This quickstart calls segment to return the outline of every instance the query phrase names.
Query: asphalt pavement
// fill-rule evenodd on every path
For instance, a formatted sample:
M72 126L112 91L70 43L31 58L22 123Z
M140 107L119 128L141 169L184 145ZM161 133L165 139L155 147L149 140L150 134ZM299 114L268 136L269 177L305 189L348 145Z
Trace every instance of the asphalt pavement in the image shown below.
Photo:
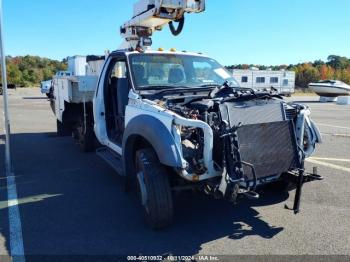
M106 163L93 153L84 155L70 137L64 138L56 136L56 122L47 100L38 89L18 89L17 91L11 90L9 98L12 128L12 152L17 190L24 249L27 255L157 255L169 254L194 255L200 254L216 255L350 255L350 106L339 106L333 103L318 103L316 97L304 96L291 98L307 104L312 108L312 117L319 126L325 142L318 147L316 153L307 165L307 169L311 172L313 166L318 165L320 175L324 176L324 181L309 183L304 186L300 214L296 215L284 208L285 203L292 206L295 193L264 192L260 200L254 201L243 200L236 206L221 200L215 200L202 195L186 194L176 198L175 211L175 220L173 226L163 231L152 231L145 225L136 196L123 192L123 182ZM11 253L11 244L9 219L6 177L3 171L4 147L4 139L2 135L0 142L0 256ZM0 121L0 134L3 135L3 121ZM0 96L0 109L3 104Z

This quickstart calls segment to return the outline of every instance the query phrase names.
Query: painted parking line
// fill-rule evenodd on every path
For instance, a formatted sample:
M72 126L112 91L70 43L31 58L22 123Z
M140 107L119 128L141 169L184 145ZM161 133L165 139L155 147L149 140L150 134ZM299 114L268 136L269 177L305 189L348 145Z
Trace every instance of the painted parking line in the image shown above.
M336 137L349 138L350 136L350 135L346 134L334 134L332 135Z
M314 111L316 110L322 112L322 111L331 112L345 112L350 110L343 109L339 109L325 108L318 107L318 108L315 107L311 109Z
M332 127L337 128L350 130L350 127L346 127L333 125L319 123L315 124L319 126Z
M309 158L313 160L329 161L342 162L350 162L350 159L346 159L330 158L314 157Z
M18 203L17 189L14 174L8 174L7 176L8 210L9 219L10 235L10 242L11 256L13 257L13 261L25 262L24 251L23 243L22 228Z
M323 132L320 133L323 135L327 135L332 136L345 138L349 138L350 136L350 134L338 134Z
M350 168L345 167L329 163L328 163L318 160L310 158L310 159L305 160L310 163L319 165L327 167L338 170L350 173Z

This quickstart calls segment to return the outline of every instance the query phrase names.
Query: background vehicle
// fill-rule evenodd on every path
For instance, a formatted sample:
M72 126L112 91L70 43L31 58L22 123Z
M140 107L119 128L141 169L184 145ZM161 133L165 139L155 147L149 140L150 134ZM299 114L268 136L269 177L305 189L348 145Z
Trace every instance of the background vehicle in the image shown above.
M46 94L48 98L53 98L53 88L54 88L53 84L53 80L51 79L52 80L42 81L40 86L41 92L42 94ZM59 71L55 74L54 78L68 78L72 76L73 75L73 71Z
M41 83L41 87L40 85L41 92L42 94L46 94L49 98L50 96L50 92L52 88L52 80L47 80L49 81L42 81Z
M309 86L310 90L314 91L317 94L322 97L330 97L349 96L350 94L350 86L346 84L343 82L335 80L323 80L325 81L321 81L314 83L310 83Z
M254 199L259 198L256 188L272 183L280 182L284 184L294 183L297 187L294 211L299 212L300 196L303 183L319 179L317 175L308 175L304 173L304 160L313 153L317 142L321 142L321 137L315 125L309 117L310 113L309 109L302 105L285 102L279 95L269 92L256 92L250 89L241 88L225 68L213 59L196 53L169 51L153 51L148 48L151 43L150 36L155 27L146 28L151 22L164 23L157 11L173 14L173 18L167 17L166 21L180 19L186 11L204 11L204 1L180 1L175 4L170 1L163 1L163 4L179 5L170 13L168 5L166 9L157 9L156 5L144 5L147 1L140 1L135 7L136 12L135 17L121 28L121 33L125 38L124 49L113 52L107 56L98 76L92 75L65 77L55 77L54 82L54 93L53 108L57 118L58 134L68 135L73 133L84 151L92 151L97 147L97 153L104 159L121 175L125 177L127 189L137 188L147 221L154 228L162 228L170 225L173 214L173 204L172 195L173 191L192 190L200 190L214 197L236 202L239 194ZM101 64L101 57L97 57L94 61L87 62L89 66ZM179 33L173 28L174 34ZM189 3L193 4L186 9Z
M241 87L261 90L264 89L270 90L272 88L276 90L280 94L286 96L290 96L295 93L295 71L278 70L280 71L266 70L261 70L254 68L248 70L234 69L233 72L233 76L240 85Z
M12 84L9 84L7 85L8 89L16 89L17 88L16 85ZM3 95L3 88L1 83L0 86L0 95Z

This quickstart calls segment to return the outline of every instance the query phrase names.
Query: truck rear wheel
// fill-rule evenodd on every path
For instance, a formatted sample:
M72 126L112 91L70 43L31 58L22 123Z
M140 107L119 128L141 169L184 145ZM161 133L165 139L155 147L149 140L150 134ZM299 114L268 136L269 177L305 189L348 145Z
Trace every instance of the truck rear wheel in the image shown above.
M137 186L140 199L143 207L146 220L153 229L161 229L165 228L171 224L173 216L173 204L171 190L166 170L163 165L160 164L157 156L152 149L144 149L138 151L136 155Z
M72 130L71 125L67 124L68 123L63 123L58 120L56 120L57 128L57 135L60 136L70 136L72 134Z
M89 122L87 123L87 127L85 128L84 120L82 119L80 119L77 125L76 132L77 130L77 139L80 147L82 151L87 153L89 152L93 152L95 149L95 137L94 133L93 128Z

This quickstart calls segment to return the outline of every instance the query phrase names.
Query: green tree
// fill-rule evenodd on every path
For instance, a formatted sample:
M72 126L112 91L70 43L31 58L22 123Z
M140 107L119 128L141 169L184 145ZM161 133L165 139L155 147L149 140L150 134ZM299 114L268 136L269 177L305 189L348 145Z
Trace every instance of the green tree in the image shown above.
M321 75L318 69L314 67L313 66L313 65L309 63L307 63L297 66L296 71L296 85L299 87L304 88L308 88L308 84L312 82L314 82L320 80L321 76Z
M348 58L335 55L330 55L328 58L328 63L326 63L335 69L347 69L350 65L350 60Z
M8 64L7 65L7 69L8 83L16 85L20 85L21 83L22 74L17 65L10 63Z
M62 61L62 62L46 58L42 58L37 56L25 56L23 57L7 57L7 62L8 80L9 84L14 84L20 86L32 86L39 85L41 81L45 80L49 80L57 71L62 71L67 69L67 63Z

